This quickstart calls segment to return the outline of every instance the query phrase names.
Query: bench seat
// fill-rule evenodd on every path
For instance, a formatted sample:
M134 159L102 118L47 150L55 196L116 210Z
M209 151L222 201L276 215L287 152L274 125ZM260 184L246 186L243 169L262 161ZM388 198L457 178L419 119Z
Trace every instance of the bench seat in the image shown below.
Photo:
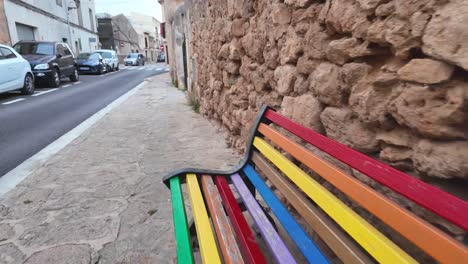
M163 181L171 191L178 263L194 263L192 238L196 237L202 263L271 263L271 258L277 263L329 263L333 254L344 263L417 263L417 256L412 255L357 213L341 197L345 196L374 216L434 260L443 263L462 263L468 261L468 248L463 244L367 185L337 167L309 149L316 148L382 185L466 231L468 227L468 203L417 179L332 140L286 118L265 105L253 125L245 157L233 171L212 171L188 168L176 171L165 177ZM186 200L190 200L190 209L193 216L194 229L186 215ZM246 215L250 218L261 237L259 242L248 222ZM340 191L340 196L324 187L324 180ZM310 238L310 229L319 236L318 241ZM182 184L186 184L188 196L184 198ZM323 243L331 250L331 255Z

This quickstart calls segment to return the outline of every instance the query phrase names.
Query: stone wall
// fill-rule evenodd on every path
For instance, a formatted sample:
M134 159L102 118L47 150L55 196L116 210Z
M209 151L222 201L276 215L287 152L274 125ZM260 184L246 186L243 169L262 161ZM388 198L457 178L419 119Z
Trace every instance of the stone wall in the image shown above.
M468 2L464 0L260 0L199 0L190 2L192 34L191 56L197 63L197 72L193 88L200 100L203 114L222 123L232 132L228 142L235 148L244 149L251 124L261 106L266 103L298 122L360 151L380 159L395 167L467 199L468 155Z
M5 14L4 5L4 0L0 0L0 44L9 45L11 45L10 41L10 37L8 29L7 22Z

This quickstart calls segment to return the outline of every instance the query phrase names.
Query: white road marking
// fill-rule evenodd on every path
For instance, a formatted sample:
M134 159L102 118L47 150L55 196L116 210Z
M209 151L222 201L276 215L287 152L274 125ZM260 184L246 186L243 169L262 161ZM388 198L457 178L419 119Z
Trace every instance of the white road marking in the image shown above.
M32 96L34 96L34 97L49 93L53 92L59 89L57 88L53 88L55 89L52 89L45 91L33 94Z
M158 68L155 70L159 71L164 70L164 68Z
M80 81L73 83L74 85L79 84L82 82Z
M142 70L146 68L144 66L139 68L138 69L138 70Z
M71 130L28 159L18 166L0 178L0 197L4 194L11 190L34 171L43 166L48 160L51 157L57 153L78 137L115 108L124 102L141 88L147 81L144 81L120 97Z
M3 105L8 105L18 102L25 100L25 98L19 98L21 99L17 99L7 102L1 104Z
M68 84L60 87L65 88L72 86L71 85L71 84Z

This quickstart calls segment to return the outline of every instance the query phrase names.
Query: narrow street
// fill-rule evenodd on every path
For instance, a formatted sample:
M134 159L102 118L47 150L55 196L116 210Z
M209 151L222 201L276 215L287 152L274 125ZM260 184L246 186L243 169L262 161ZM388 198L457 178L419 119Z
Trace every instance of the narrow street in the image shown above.
M0 94L0 177L4 175L11 170L61 136L66 133L140 83L146 78L166 72L165 64L154 64L138 67L126 67L121 65L121 71L108 73L103 75L80 75L80 81L74 84L67 79L62 80L61 87L54 89L43 87L38 87L33 95L24 96L17 93L8 93Z

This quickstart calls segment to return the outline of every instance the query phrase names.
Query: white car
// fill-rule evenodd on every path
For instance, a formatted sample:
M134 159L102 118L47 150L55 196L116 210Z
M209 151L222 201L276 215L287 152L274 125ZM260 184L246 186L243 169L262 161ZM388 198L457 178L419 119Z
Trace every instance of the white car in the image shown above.
M117 53L113 50L106 49L103 49L94 51L96 53L100 53L103 59L103 61L106 65L107 67L107 71L110 72L115 70L118 71L119 69L119 63Z
M20 90L22 94L30 94L34 93L35 86L34 83L34 76L31 70L31 67L28 61L27 61L18 53L12 48L4 45L0 45L0 93L9 91Z

